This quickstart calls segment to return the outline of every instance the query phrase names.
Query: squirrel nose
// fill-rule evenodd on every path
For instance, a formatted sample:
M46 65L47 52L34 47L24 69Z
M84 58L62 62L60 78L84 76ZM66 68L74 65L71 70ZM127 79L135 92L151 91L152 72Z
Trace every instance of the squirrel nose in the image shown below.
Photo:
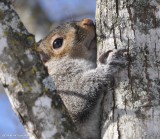
M85 18L82 20L82 24L85 25L90 26L94 26L94 24L92 20L87 18Z

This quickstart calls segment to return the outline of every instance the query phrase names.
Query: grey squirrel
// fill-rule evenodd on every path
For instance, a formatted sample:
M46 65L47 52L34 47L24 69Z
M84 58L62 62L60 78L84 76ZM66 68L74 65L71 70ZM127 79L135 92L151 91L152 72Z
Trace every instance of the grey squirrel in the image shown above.
M97 64L97 56L96 35L95 26L92 20L86 18L81 21L77 22L65 23L58 26L46 37L42 40L39 46L40 53L43 61L48 69L49 74L53 79L55 83L57 91L65 105L72 119L76 126L78 131L82 138L87 139L100 139L100 120L102 109L101 104L103 100L103 96L107 93L107 88L113 81L113 74L121 69L126 61L123 56L123 51L119 50L115 50L109 51L101 56L99 60L101 64Z

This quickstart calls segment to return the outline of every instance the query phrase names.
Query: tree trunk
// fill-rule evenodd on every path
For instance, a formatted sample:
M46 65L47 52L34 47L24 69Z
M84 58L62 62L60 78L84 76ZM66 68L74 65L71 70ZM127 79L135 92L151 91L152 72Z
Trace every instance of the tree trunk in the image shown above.
M99 55L108 50L113 49L119 49L123 48L127 49L128 65L126 69L115 75L115 83L113 87L108 93L104 101L104 107L102 127L102 139L138 139L142 138L149 139L160 139L160 133L159 131L160 127L160 1L158 0L97 0L97 11L96 16L98 44L98 55Z
M25 127L31 139L57 139L61 138L72 139L77 139L78 137L74 131L73 125L61 100L56 93L54 85L54 81L49 77L46 69L41 61L39 56L36 51L37 45L34 40L34 36L28 33L28 32L20 21L18 16L10 4L9 0L1 0L0 3L0 79L4 86L13 108L20 118L22 123Z

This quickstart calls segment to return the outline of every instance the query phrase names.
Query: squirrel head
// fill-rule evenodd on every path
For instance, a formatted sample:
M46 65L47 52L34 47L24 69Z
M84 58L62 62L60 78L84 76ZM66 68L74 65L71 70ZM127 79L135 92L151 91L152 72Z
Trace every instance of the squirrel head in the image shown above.
M96 50L97 52L96 43L96 37L95 26L92 20L86 18L81 21L77 22L65 23L60 25L53 29L53 31L46 37L42 40L38 48L39 51L41 56L44 63L48 62L49 60L53 60L53 59L57 60L68 57L73 59L77 59L79 58L88 60L92 61L96 61Z

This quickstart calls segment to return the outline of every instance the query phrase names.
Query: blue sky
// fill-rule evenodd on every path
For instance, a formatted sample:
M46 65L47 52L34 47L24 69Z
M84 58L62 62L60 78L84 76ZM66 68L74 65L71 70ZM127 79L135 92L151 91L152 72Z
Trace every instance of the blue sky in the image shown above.
M72 18L72 15L79 14L83 13L83 12L87 13L89 12L93 12L94 14L96 6L96 1L94 0L39 0L41 1L41 5L44 10L49 17L51 19L56 20L60 20L65 17L67 16L68 18L68 16ZM48 10L49 9L51 10Z
M23 137L20 138L22 139L28 139L28 137L26 137L25 129L24 128L21 124L17 116L13 111L10 103L7 96L1 93L0 94L0 112L1 110L0 119L0 139L4 138L4 139L8 137L6 136L23 135L25 136ZM15 137L9 137L7 138L13 139L11 138L16 139L18 138Z

